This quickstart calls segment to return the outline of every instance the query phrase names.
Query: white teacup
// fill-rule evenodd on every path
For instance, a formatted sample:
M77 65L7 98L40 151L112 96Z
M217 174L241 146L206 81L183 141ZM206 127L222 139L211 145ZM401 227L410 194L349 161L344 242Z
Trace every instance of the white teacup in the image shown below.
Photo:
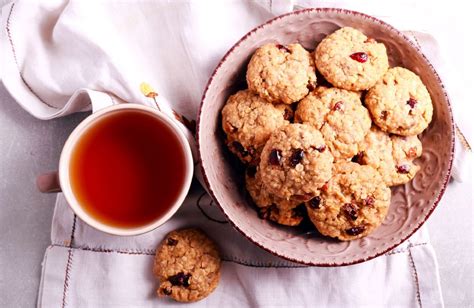
M186 136L186 132L184 126L173 117L157 109L138 104L126 103L105 107L95 112L82 121L74 130L68 138L62 150L59 165L59 171L39 176L37 180L38 189L43 192L53 192L62 191L68 203L77 216L86 223L94 228L110 234L126 236L136 235L148 232L160 226L170 219L179 208L183 202L187 194L191 184L194 166L192 150L189 143L189 136ZM166 124L178 139L184 153L185 171L183 183L175 202L168 208L164 214L149 223L141 226L128 228L111 225L105 223L92 216L84 207L78 199L73 188L70 177L71 165L71 158L75 147L91 126L112 113L131 111L129 110L138 110L146 113L158 119L161 123Z

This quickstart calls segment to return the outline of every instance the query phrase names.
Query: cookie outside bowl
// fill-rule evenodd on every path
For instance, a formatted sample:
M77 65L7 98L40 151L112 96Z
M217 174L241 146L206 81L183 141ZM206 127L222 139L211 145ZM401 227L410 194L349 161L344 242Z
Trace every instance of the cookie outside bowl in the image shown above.
M454 130L452 114L449 100L441 80L431 64L416 45L403 34L391 26L375 18L362 13L342 9L324 8L297 11L274 18L249 32L230 49L220 62L211 77L203 95L198 121L197 137L203 175L210 193L234 227L250 240L262 248L276 255L291 261L315 266L337 266L354 264L372 259L392 249L403 242L423 224L436 207L446 188L450 175L454 151ZM219 114L227 99L245 74L246 65L254 51L260 46L269 42L285 44L298 42L308 49L314 49L317 43L326 35L344 26L350 26L360 30L369 37L384 43L387 48L391 66L401 66L417 73L430 92L434 108L433 120L427 130L420 136L423 146L423 154L417 161L421 169L410 183L392 188L392 201L387 217L380 227L367 237L349 242L337 242L314 233L302 235L297 229L291 230L268 224L263 224L247 201L240 186L241 182L236 180L243 176L236 172L229 163L225 153L225 145L220 132Z

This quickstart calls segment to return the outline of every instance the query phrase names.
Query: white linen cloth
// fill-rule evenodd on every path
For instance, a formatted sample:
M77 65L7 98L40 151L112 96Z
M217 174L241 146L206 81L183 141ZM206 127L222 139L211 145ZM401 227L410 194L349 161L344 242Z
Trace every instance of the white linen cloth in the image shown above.
M5 86L22 107L38 118L47 119L87 110L105 100L135 102L153 106L153 101L141 93L140 86L143 82L150 84L160 94L159 99L166 97L174 109L190 118L195 118L205 84L220 58L240 37L257 25L275 16L301 6L334 6L356 9L383 19L403 30L411 29L404 10L384 7L376 2L354 4L349 2L303 1L297 3L289 1L111 1L99 0L88 2L56 0L39 2L18 1L3 8L2 16L0 69ZM216 291L207 298L190 306L223 306L227 307L260 306L320 306L343 307L373 306L406 307L443 307L436 257L424 228L391 252L362 264L337 268L304 267L275 257L252 244L233 229L202 189L196 185L177 214L165 225L150 233L134 237L115 237L93 230L71 212L62 194L58 195L52 226L52 243L45 253L38 307L117 307L172 306L177 304L168 300L158 300L155 295L156 283L151 273L154 249L168 231L184 226L199 226L219 243L223 258L222 279ZM434 38L427 33L408 31L437 68L443 68ZM454 78L441 72L445 81ZM387 16L382 12L388 12L394 16Z

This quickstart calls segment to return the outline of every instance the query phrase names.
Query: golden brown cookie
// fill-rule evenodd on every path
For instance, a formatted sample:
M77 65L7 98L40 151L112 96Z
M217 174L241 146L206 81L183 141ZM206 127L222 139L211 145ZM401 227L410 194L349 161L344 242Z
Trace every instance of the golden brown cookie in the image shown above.
M220 276L220 261L219 253L215 245L201 230L195 229L184 229L173 231L166 235L157 250L154 262L153 272L160 282L157 292L160 297L168 296L177 301L184 302L191 302L200 300L207 296L217 287Z
M247 192L248 190L250 196L259 209L259 216L264 219L268 219L275 222L283 225L294 226L299 225L303 219L305 210L300 205L304 206L303 202L296 200L287 200L276 196L268 192L266 188L262 183L261 176L259 171L248 171L253 169L249 168L246 173L245 181Z
M229 97L227 102L222 111L222 126L227 136L227 144L229 148L242 162L250 164L257 164L259 160L261 151L272 132L280 127L289 123L288 119L292 117L292 110L288 105L280 104L270 104L256 94L244 89Z
M370 166L364 166L350 162L341 162L335 164L335 174L321 192L320 196L315 197L306 203L308 215L311 220L321 234L343 240L351 240L363 237L367 235L380 225L386 216L390 204L391 192L378 172Z
M290 44L286 46L275 44L266 44L256 50L249 63L246 78L249 89L257 93L269 102L291 104L298 101L308 94L309 89L314 89L316 85L316 77L313 56L299 44Z
M414 163L414 160L422 155L422 145L417 136L409 136L405 137L396 135L390 135L382 131L378 127L373 126L360 146L360 151L355 160L362 164L371 166L379 172L388 186L393 186L403 184L408 182L414 178L420 167Z
M317 129L310 125L304 124L290 124L281 128L273 133L263 149L259 166L263 183L269 192L283 199L289 200L290 198L298 200L302 202L311 199L319 189L323 185L332 177L333 156L327 148L327 146L321 134Z
M387 52L384 44L369 38L359 31L350 27L344 27L327 36L316 48L315 57L316 66L318 70L324 77L328 81L335 86L343 89L356 91L365 90L373 86L383 75L389 67Z
M298 122L312 125L320 130L331 152L336 160L346 160L352 157L358 153L359 144L368 132L371 125L371 121L369 113L365 107L361 104L359 93L336 88L330 88L311 93L300 102L295 113L295 121Z
M365 104L370 111L374 122L378 126L383 130L390 133L406 136L417 135L427 128L432 119L433 111L433 107L430 95L427 89L418 76L405 68L397 67L388 70L381 80L378 81L374 87L369 90L365 98Z
M306 214L305 213L306 211L304 203L299 204L301 205L291 209L280 208L277 206L275 204L265 208L261 208L259 213L260 217L264 219L268 219L281 225L292 226L296 226L300 225L304 218Z

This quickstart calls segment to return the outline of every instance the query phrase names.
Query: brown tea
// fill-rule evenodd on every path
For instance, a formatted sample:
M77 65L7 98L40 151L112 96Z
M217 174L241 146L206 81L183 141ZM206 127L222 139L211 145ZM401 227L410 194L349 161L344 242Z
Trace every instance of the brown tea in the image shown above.
M186 166L185 153L178 138L170 127L151 114L138 110L120 110L111 113L93 123L82 136L73 150L70 163L70 180L72 189L77 200L88 214L97 220L107 225L122 228L132 228L147 225L165 214L175 203L185 182Z

